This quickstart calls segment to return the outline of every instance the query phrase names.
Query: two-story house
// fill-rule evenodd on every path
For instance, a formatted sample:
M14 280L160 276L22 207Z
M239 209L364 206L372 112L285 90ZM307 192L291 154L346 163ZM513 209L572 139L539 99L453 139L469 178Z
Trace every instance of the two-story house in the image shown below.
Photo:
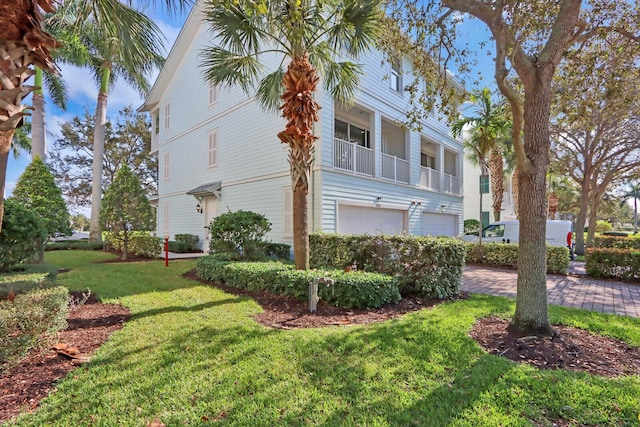
M389 63L381 52L374 51L357 61L364 65L364 73L354 106L346 108L336 103L329 94L319 89L315 98L322 108L314 132L318 136L309 192L310 230L315 231L347 233L436 235L455 236L461 233L463 208L462 187L462 143L452 137L448 127L433 116L426 121L421 132L406 130L399 123L404 119L408 98L404 91L403 81L410 78L410 61ZM208 247L206 225L219 214L227 211L250 210L264 214L272 224L270 239L275 242L292 243L292 196L287 146L280 143L276 135L284 128L284 121L278 114L262 111L254 100L237 87L211 87L204 79L199 56L201 49L214 42L197 4L189 16L141 110L152 114L152 151L158 153L159 175L157 206L157 235L172 237L180 232L199 235L204 248Z

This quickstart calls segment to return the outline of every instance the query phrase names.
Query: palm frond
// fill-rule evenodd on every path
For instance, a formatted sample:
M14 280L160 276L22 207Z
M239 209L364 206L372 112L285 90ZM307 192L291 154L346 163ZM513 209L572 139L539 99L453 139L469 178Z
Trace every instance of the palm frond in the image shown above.
M333 62L327 65L324 87L328 90L337 101L343 105L348 106L354 98L362 71L361 66L352 62Z
M206 80L215 85L239 85L247 94L253 87L254 83L258 81L262 67L261 63L256 56L244 56L216 46L210 46L201 51L200 55L201 59L200 63L205 69L204 73Z
M262 79L257 89L256 98L258 102L265 110L272 111L277 111L282 103L281 95L284 90L283 80L286 70L282 68L280 68L269 74Z
M23 150L30 154L31 150L31 131L32 129L31 122L25 120L22 125L15 130L11 144L11 150L14 158L18 159L20 155L20 151Z
M239 55L254 55L261 51L263 42L269 38L265 33L265 20L261 19L257 14L251 12L251 8L243 4L246 2L222 1L209 1L205 7L205 20L210 26L212 32L218 39L219 44L226 49Z
M48 93L52 100L54 104L62 110L66 110L67 102L69 98L68 93L67 85L65 81L61 77L48 72L44 72L43 77Z

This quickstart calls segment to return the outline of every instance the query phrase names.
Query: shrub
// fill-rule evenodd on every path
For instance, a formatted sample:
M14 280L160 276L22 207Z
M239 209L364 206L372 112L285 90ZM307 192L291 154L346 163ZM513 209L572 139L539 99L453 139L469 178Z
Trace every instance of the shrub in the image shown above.
M280 259L285 259L287 260L291 258L291 246L283 243L279 243L265 242L263 246L263 249L265 256Z
M588 248L586 254L586 271L588 275L596 277L615 278L623 280L640 281L640 251L636 250L604 248Z
M613 228L612 224L606 221L602 220L598 220L596 224L596 232L601 233L610 232Z
M40 219L28 209L19 203L11 199L6 199L2 229L0 233L0 271L6 271L12 267L30 258L39 251L39 249L47 238L47 233Z
M103 243L90 243L85 240L66 240L64 241L52 242L48 242L45 246L45 251L70 250L103 250Z
M480 229L480 223L478 220L474 219L466 219L468 220L464 220L464 234L475 234L479 233Z
M464 247L461 241L449 238L439 238L416 236L380 236L325 234L311 234L310 239L311 254L310 259L312 266L343 269L355 262L358 269L370 272L375 272L399 277L399 287L402 295L415 294L437 298L449 298L458 295L464 264Z
M146 232L128 232L128 252L133 253L134 255L151 258L158 258L162 250L162 238L151 236ZM122 251L124 247L124 238L114 236L112 232L105 232L105 239L108 241L112 248L118 251Z
M518 244L496 243L485 243L479 246L477 243L465 242L466 256L466 262L473 263L486 264L491 266L500 267L517 268L518 248ZM563 274L567 274L570 261L570 254L568 248L564 247L547 246L547 273Z
M0 301L0 372L9 367L23 356L32 348L36 348L45 343L48 334L52 334L66 327L66 320L68 309L69 294L67 289L63 287L54 287L54 288L34 290L26 294L18 295L13 302L9 301Z
M271 229L271 224L264 215L249 211L244 211L240 210L235 212L227 212L217 217L210 223L209 228L211 237L210 246L211 253L220 252L224 252L232 254L236 254L239 259L256 259L264 256L263 247L264 239L266 235Z
M7 274L0 275L0 300L6 299L11 289L17 294L23 294L33 290L52 286L50 282L56 278L58 271L56 267L41 265L30 265L23 272L14 272Z
M640 238L629 237L609 236L596 236L594 239L594 248L604 248L627 249L631 249L640 250Z
M198 245L199 241L199 236L192 234L176 234L174 237L176 245L173 245L179 247L184 250L180 252L196 252L200 250ZM171 248L171 242L169 242Z
M293 265L276 262L236 262L224 261L214 255L200 258L197 262L197 273L199 277L208 280L221 281L230 286L256 291L266 291L276 294L290 296L301 299L308 298L309 284L319 277L325 277L334 279L334 286L319 285L318 294L321 299L332 305L349 308L374 308L382 305L399 301L400 297L397 282L397 278L380 274L360 272L353 272L347 273L337 270L295 270Z

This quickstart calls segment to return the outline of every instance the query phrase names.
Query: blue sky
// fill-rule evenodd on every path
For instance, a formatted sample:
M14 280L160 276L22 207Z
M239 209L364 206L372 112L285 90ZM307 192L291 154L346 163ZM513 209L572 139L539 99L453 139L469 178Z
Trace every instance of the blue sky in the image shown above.
M81 116L86 108L92 115L95 110L98 89L89 72L83 69L59 63L62 76L68 84L70 102L66 111L61 111L50 102L46 102L45 111L46 115L47 143L47 149L50 150L54 142L59 136L60 124L70 120L76 116ZM132 105L135 109L142 104L143 100L138 93L122 81L117 81L115 86L110 92L108 100L108 117L116 117L119 110L128 105ZM169 15L163 11L156 11L150 7L147 12L160 28L166 39L166 48L168 52L176 39L189 11L181 13ZM11 155L8 163L5 195L10 196L17 180L31 160L29 153L23 152L18 160ZM488 33L485 26L476 22L470 21L461 24L460 30L470 40L475 43L488 39ZM479 54L478 63L474 71L484 76L483 85L493 86L493 59L485 54ZM157 73L151 78L151 84L155 79ZM30 98L26 98L25 103L30 104Z

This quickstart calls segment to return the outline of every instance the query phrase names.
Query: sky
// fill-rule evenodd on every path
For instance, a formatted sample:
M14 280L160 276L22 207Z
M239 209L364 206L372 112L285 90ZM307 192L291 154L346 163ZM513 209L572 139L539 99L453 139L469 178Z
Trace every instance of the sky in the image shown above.
M45 90L45 110L47 151L51 149L55 140L59 138L61 124L83 114L85 109L93 115L95 110L98 88L89 72L85 69L59 63L62 77L67 83L69 91L69 101L67 111L61 111L49 101ZM177 37L184 22L188 15L188 11L172 14L168 14L163 11L150 8L145 12L158 26L166 39L165 49L168 53ZM131 104L135 109L142 105L143 99L137 92L120 79L109 93L108 102L108 117L116 118L118 111ZM23 151L18 159L10 156L7 171L5 195L10 196L19 177L31 160L30 154ZM491 57L483 53L478 56L478 64L474 69L474 75L480 75L484 76L482 84L491 86L493 79L493 62ZM472 21L468 21L462 24L461 31L470 40L475 42L488 39L489 35L484 25ZM149 81L153 83L159 71L158 69ZM27 106L30 102L30 97L24 100ZM70 211L74 213L74 208L70 206ZM79 210L86 215L86 210Z

